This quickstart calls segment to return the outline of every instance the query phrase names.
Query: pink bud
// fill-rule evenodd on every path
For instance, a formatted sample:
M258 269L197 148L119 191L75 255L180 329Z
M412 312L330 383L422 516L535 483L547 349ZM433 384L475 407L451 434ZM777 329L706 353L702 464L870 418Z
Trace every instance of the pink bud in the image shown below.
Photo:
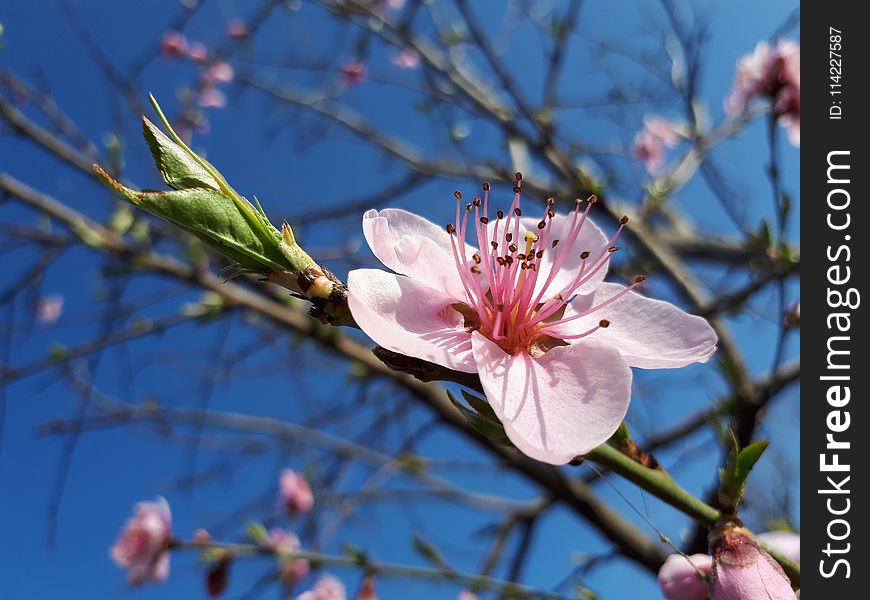
M796 596L791 586L789 579L778 563L758 546L749 533L741 528L725 529L713 545L713 562L710 585L710 599L715 600L796 600Z
M644 129L657 138L667 147L672 148L676 146L679 142L679 137L674 123L664 118L657 116L646 116L644 119Z
M313 493L306 479L291 469L287 468L282 471L279 482L281 500L284 508L289 515L294 515L298 513L307 513L313 508L314 500Z
M240 19L231 19L227 25L227 34L230 38L237 39L245 38L250 34L246 23Z
M207 86L202 89L197 100L198 105L203 108L213 108L218 109L226 107L227 100L225 94L217 88L213 86Z
M712 557L704 554L695 554L688 557L678 554L671 554L658 572L658 580L663 594L667 600L707 600L708 582L701 576L709 574L712 564Z
M342 81L348 85L355 86L364 82L367 77L367 70L365 64L355 59L344 64L341 68Z
M368 574L363 580L355 600L378 600L378 596L375 587L376 579L373 574Z
M398 67L404 69L414 69L418 67L420 62L420 56L415 50L409 49L405 49L395 55L392 60L393 64Z
M664 163L665 155L664 147L660 139L644 129L637 134L634 141L632 149L632 154L636 159L644 161L647 172L651 174L656 174L661 168Z
M219 61L212 64L205 69L202 76L203 80L206 84L223 83L229 83L233 81L234 75L234 71L231 65L224 61Z
M134 585L140 585L147 582L164 582L169 575L169 546L172 540L170 507L164 498L159 498L154 502L141 502L136 505L134 515L127 521L110 553L113 559L119 566L127 569L129 582Z
M305 559L299 559L288 556L301 550L300 539L294 534L278 528L274 528L269 531L269 536L266 544L279 554L280 563L279 576L282 582L288 585L292 585L299 582L308 574L310 567L309 561Z
M61 316L64 304L64 297L60 295L55 294L40 299L38 303L36 312L38 321L46 325L53 325Z
M189 59L195 62L199 62L201 63L206 61L208 57L208 52L206 47L201 42L192 42L189 46L186 54Z
M176 31L167 31L164 35L160 43L160 51L162 55L168 58L176 58L184 54L188 51L188 43L184 35Z
M674 123L661 117L655 116L645 116L644 121L644 127L636 136L633 144L632 153L635 158L644 161L647 171L654 175L659 171L665 160L665 148L673 148L680 142Z

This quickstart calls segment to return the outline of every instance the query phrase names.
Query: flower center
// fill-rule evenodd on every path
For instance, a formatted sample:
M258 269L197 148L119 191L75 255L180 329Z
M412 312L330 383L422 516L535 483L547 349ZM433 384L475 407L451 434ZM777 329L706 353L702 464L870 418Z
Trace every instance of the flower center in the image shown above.
M488 216L489 183L483 183L484 196L462 206L462 193L454 192L457 201L456 222L445 227L450 235L456 266L465 290L467 302L453 307L465 317L466 326L478 331L511 355L521 350L538 357L555 346L566 345L568 340L583 338L610 324L604 318L587 331L568 334L558 331L561 325L588 315L612 303L644 280L643 276L636 277L634 283L615 296L565 318L565 309L581 287L595 277L608 263L609 256L618 250L614 243L628 221L627 215L621 218L616 233L601 247L579 251L580 268L575 273L572 267L567 284L566 277L558 278L575 247L592 206L598 200L593 194L585 202L577 198L567 231L561 226L563 240L557 238L553 228L555 199L548 198L543 215L536 225L522 219L520 204L522 175L517 173L513 201L507 214L498 209L495 221L491 222ZM467 250L469 219L472 212L478 250L469 257Z

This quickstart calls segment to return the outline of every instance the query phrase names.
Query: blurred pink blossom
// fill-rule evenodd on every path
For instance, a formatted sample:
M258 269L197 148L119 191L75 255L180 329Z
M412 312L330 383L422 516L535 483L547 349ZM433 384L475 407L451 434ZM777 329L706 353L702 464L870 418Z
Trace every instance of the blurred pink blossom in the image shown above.
M299 582L308 574L310 567L309 561L305 559L297 559L286 557L280 557L281 561L280 576L283 583L291 585ZM299 538L294 534L279 528L274 528L269 531L269 536L267 541L267 545L275 550L279 553L291 554L301 550L301 546Z
M160 52L164 57L171 58L176 58L185 54L188 50L188 42L184 35L177 31L167 31L164 35L160 43Z
M725 530L713 544L713 560L710 583L710 600L757 600L761 599L780 600L796 600L797 597L792 589L789 578L778 563L766 552L760 548L748 532L739 528Z
M344 586L341 581L329 575L323 575L315 584L312 590L307 591L298 596L296 600L346 600L346 591Z
M224 61L218 61L208 66L204 71L202 77L207 84L220 83L229 83L233 81L234 77L234 70L230 64Z
M665 157L665 150L660 138L656 137L646 130L642 130L636 135L632 149L632 154L635 158L644 162L647 172L651 174L657 174L664 163Z
M313 508L314 500L313 493L306 479L291 469L287 468L282 470L279 482L281 502L286 512L290 515L294 515L298 513L307 513Z
M476 594L468 590L464 590L457 596L457 600L479 600Z
M349 307L356 322L371 339L388 350L468 373L477 373L489 403L514 445L529 457L552 464L563 464L605 442L619 425L629 405L632 375L630 366L646 368L674 368L708 360L715 351L717 336L705 320L685 313L669 303L649 299L633 291L645 278L637 277L629 287L604 282L614 244L628 218L621 219L616 233L608 238L587 216L593 202L578 202L570 215L557 214L549 202L540 218L522 217L519 185L509 209L488 219L489 184L482 197L464 205L457 191L456 223L443 228L402 209L370 210L363 215L363 232L375 256L398 275L375 269L357 269L348 273Z
M186 54L189 59L195 62L202 63L206 61L208 57L208 51L204 44L197 42L190 43Z
M351 60L343 65L341 68L342 81L347 85L354 86L361 84L367 79L367 69L364 63L356 60Z
M134 514L126 523L111 551L111 555L116 564L127 569L129 582L134 585L140 585L147 582L162 582L167 579L169 572L169 546L172 540L170 507L164 498L159 498L153 502L141 502L136 505Z
M419 53L412 49L405 49L394 55L392 61L395 66L404 69L414 69L418 67L420 62L420 58Z
M666 148L673 148L679 143L679 137L676 132L675 124L663 118L654 116L646 116L644 120L644 128L636 135L632 149L632 154L636 159L644 161L647 172L651 174L658 173L665 161Z
M64 296L57 294L53 294L42 298L38 302L36 313L38 321L46 325L52 325L59 319L62 313L64 304Z
M731 92L725 103L726 112L731 116L744 112L754 98L765 98L772 102L773 114L786 129L791 143L799 148L800 142L800 46L796 42L780 39L775 47L771 47L766 41L759 42L752 54L744 56L738 61Z
M658 116L646 116L644 119L644 128L652 134L660 139L667 147L672 148L678 144L680 139L677 133L677 124L671 121Z
M202 108L213 108L218 109L226 107L227 101L226 96L223 91L211 85L206 85L199 93L197 100L197 104Z
M658 580L664 597L668 600L706 600L708 591L708 581L702 578L701 574L708 575L712 567L712 557L705 554L695 554L688 557L678 554L671 554L658 572Z
M227 24L227 34L230 38L237 39L246 38L249 34L249 30L245 22L240 19L231 19Z

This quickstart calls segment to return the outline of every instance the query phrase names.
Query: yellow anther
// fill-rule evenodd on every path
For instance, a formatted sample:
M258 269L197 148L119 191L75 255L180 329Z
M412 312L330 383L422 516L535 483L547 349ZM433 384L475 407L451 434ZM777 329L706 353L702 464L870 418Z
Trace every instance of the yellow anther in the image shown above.
M538 235L530 231L527 231L524 236L526 244L525 254L529 255L534 244L534 243L538 241Z

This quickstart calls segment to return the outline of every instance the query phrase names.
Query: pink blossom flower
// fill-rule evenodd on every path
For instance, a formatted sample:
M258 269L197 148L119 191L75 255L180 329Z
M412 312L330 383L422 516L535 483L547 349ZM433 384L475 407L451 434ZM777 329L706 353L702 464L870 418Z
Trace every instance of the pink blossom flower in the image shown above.
M456 600L479 600L476 594L468 590L464 590L460 592Z
M160 43L160 51L163 56L169 58L176 58L185 54L188 50L188 42L184 35L177 31L167 31L164 35Z
M678 144L679 139L673 123L660 117L644 117L644 127L635 138L632 153L635 158L644 161L648 173L656 175L665 161L665 148L673 148Z
M218 109L226 107L227 101L226 96L223 91L212 85L207 85L201 90L197 99L197 104L202 108L213 108Z
M354 86L362 84L367 79L367 69L364 63L356 60L352 60L344 64L341 68L342 81L347 85Z
M404 69L414 69L419 66L420 58L419 54L415 50L409 49L405 49L394 55L392 61L395 66Z
M543 462L561 465L605 442L619 425L628 408L632 375L629 367L671 368L708 360L715 350L716 335L704 319L686 314L669 303L648 299L632 291L644 278L627 287L603 282L616 239L628 219L622 219L616 234L609 239L591 220L579 200L570 216L556 214L549 200L540 220L521 216L519 186L509 211L488 219L488 184L484 184L485 195L464 206L457 191L456 223L447 226L447 231L420 217L399 209L369 210L363 217L363 232L375 256L398 275L375 269L360 269L349 272L349 306L356 323L381 347L463 372L478 373L486 396L512 442L524 453ZM474 234L478 248L465 243Z
M709 574L712 566L712 557L704 554L695 554L688 557L678 554L673 554L668 557L658 573L658 580L664 597L668 600L707 600L708 582L700 576Z
M296 600L346 600L346 591L344 586L341 581L329 575L325 575L316 582L313 589L305 592L298 596Z
M772 531L759 534L756 538L770 546L792 560L799 564L800 562L800 534L788 531Z
M269 531L269 535L266 544L280 554L292 554L301 550L301 544L299 538L294 534L279 528L274 528ZM310 566L309 561L305 559L297 559L285 556L281 556L280 579L286 584L291 585L299 582L308 574Z
M201 63L206 61L208 57L208 50L201 42L191 42L187 51L187 57L192 61Z
M206 84L223 83L229 83L233 81L234 77L234 71L231 65L224 61L218 61L208 66L203 72L202 79Z
M647 172L651 174L658 173L664 163L665 155L664 147L660 139L645 130L642 130L636 135L632 149L632 154L636 159L644 161Z
M759 547L748 532L740 528L725 529L713 545L713 561L710 584L710 599L715 600L757 600L761 599L780 600L796 600L796 596L792 588L788 577L777 562Z
M800 46L792 41L780 39L775 48L763 41L758 44L752 54L742 57L738 62L731 93L725 102L726 113L736 115L744 111L753 99L761 97L771 101L774 114L786 129L791 143L799 148L800 138Z
M52 325L59 319L62 313L64 304L64 297L58 294L54 294L39 299L36 312L37 318L40 322L46 325Z
M247 37L249 34L249 30L245 22L240 19L231 19L227 24L227 34L230 38L237 39L241 39Z
M661 140L662 143L669 148L675 148L679 142L679 137L677 133L676 124L671 121L658 116L646 116L644 119L644 129L654 136Z
M288 514L293 515L299 513L307 513L313 508L314 500L313 493L306 479L291 469L287 468L282 470L279 481L280 493L282 504Z
M117 565L127 569L129 582L134 585L140 585L147 582L164 582L169 575L169 546L172 540L170 507L164 498L159 498L154 502L141 502L136 505L134 515L126 523L120 535L111 550L111 556Z

